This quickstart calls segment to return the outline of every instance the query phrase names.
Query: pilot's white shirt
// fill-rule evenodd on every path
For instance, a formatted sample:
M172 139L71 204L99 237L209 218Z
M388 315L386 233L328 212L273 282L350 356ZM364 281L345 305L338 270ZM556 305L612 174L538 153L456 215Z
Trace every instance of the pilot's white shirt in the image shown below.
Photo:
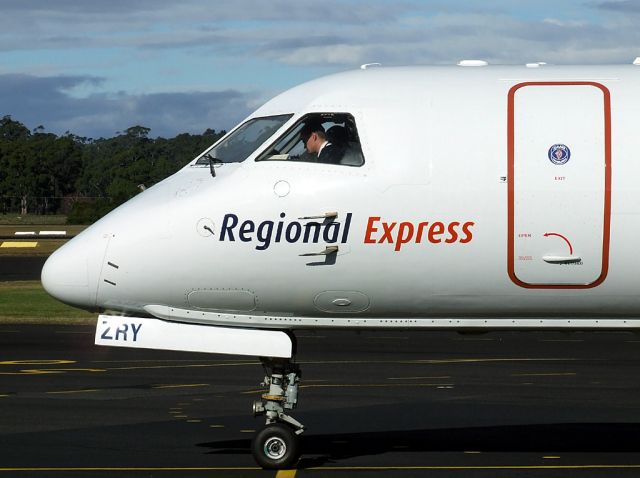
M319 157L321 153L325 146L326 146L331 143L328 142L330 141L325 140L320 147L317 153L317 157Z

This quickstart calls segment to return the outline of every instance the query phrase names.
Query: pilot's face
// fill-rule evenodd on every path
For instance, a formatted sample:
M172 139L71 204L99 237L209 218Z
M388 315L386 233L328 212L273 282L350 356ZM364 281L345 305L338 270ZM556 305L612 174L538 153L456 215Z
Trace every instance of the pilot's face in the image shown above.
M307 139L305 143L305 147L308 152L311 153L317 153L319 149L320 143L317 133L313 132ZM304 137L303 140L304 142Z

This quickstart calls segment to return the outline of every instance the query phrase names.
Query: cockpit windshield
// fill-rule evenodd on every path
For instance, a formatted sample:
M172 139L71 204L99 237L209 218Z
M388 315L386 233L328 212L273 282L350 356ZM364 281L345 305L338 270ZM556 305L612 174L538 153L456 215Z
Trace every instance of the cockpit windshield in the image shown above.
M254 152L284 124L294 115L289 114L257 118L254 118L244 123L214 147L208 150L197 160L196 165L202 165L209 164L212 158L220 162L225 163L242 162Z
M327 112L325 113L310 113L304 116L278 139L255 160L258 161L286 161L311 162L359 167L365 163L354 118L350 113Z

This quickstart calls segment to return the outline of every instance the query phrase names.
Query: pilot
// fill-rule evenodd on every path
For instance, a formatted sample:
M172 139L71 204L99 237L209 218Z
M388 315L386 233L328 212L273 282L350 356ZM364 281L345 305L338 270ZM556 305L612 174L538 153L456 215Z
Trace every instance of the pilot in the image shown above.
M349 145L347 129L343 126L338 125L334 125L327 130L326 133L327 140L336 147L339 152L340 157L344 156L345 153Z
M300 137L304 144L306 149L309 153L317 155L318 162L325 163L338 164L344 151L340 148L332 144L327 138L324 128L320 122L311 122L305 124L300 133Z

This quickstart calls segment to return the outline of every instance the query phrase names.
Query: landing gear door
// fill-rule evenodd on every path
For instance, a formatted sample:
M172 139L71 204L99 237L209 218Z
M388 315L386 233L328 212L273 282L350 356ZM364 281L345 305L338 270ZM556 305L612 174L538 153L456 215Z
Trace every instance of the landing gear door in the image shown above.
M519 286L529 288L589 288L597 286L605 280L608 266L609 240L611 164L610 148L610 101L608 89L601 84L590 82L546 82L542 83L523 83L515 86L509 91L508 146L509 215L508 270L511 280Z

